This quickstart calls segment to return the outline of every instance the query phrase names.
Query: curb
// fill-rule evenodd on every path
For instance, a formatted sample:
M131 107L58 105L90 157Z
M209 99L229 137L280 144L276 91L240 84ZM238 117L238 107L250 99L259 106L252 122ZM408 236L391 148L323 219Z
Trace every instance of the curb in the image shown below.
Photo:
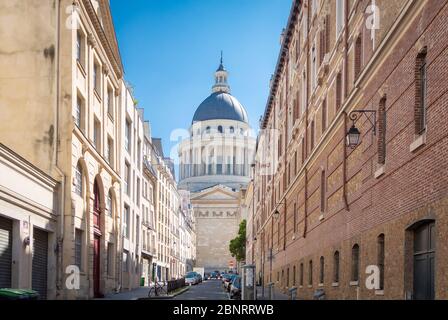
M150 297L138 298L135 300L164 300L171 299L179 295L184 293L190 289L188 286L180 290L174 294L170 295L154 297Z

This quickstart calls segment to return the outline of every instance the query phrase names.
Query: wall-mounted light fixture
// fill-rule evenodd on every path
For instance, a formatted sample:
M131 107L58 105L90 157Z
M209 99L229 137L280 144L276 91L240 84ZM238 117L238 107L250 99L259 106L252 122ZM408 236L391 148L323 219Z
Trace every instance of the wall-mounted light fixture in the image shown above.
M376 135L376 110L353 110L349 115L349 119L352 120L352 125L348 132L347 131L346 140L347 146L353 149L355 149L359 144L361 133L356 126L356 121L364 114L371 124L373 128L373 134Z

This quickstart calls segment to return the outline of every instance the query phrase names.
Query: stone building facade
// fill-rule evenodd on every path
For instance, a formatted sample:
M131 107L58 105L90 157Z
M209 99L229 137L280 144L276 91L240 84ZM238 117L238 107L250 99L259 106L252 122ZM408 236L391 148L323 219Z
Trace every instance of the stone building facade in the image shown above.
M448 101L446 77L448 35L447 31L448 1L378 0L374 1L350 0L322 1L293 1L287 26L282 36L281 51L271 85L270 94L261 125L265 131L259 136L254 179L254 205L252 221L253 235L248 238L248 256L254 259L264 283L273 282L280 291L297 286L299 299L312 299L315 291L321 288L329 299L447 299L447 206L448 202L446 114L445 110ZM379 276L377 289L366 288L368 266L376 266ZM353 124L360 132L360 143L351 149L346 144L347 133ZM349 117L353 110L375 111L362 114L354 123Z

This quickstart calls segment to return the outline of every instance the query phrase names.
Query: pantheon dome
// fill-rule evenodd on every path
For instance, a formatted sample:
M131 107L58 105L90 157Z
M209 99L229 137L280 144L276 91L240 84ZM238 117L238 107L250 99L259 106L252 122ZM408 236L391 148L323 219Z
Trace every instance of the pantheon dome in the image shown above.
M255 147L255 139L252 133L247 112L238 99L231 95L228 83L228 73L224 66L221 57L221 62L215 73L215 83L212 88L212 92L197 108L192 120L189 139L182 141L179 148L179 155L180 163L179 188L195 192L220 184L238 190L249 182L250 169Z

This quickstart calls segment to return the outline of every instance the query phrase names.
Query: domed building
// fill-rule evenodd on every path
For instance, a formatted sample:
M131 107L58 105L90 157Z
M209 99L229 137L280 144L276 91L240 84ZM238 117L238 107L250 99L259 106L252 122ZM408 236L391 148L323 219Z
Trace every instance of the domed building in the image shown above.
M212 93L198 107L193 117L190 129L190 137L181 142L179 149L180 170L178 188L190 191L190 196L195 216L196 226L196 267L203 267L206 273L217 270L222 271L236 268L236 261L232 258L228 248L230 240L237 236L239 224L244 217L239 202L241 189L245 188L250 180L250 172L256 141L252 134L246 110L243 106L230 92L230 87L228 83L228 73L224 67L221 56L221 62L215 74L215 83L212 89Z
M249 182L250 166L255 146L255 139L252 134L246 110L243 106L230 92L230 87L228 83L228 73L224 67L221 57L221 63L215 74L215 81L211 95L200 104L193 117L190 129L190 138L181 142L179 149L180 169L179 188L195 192L218 184L222 184L234 190L238 190Z

